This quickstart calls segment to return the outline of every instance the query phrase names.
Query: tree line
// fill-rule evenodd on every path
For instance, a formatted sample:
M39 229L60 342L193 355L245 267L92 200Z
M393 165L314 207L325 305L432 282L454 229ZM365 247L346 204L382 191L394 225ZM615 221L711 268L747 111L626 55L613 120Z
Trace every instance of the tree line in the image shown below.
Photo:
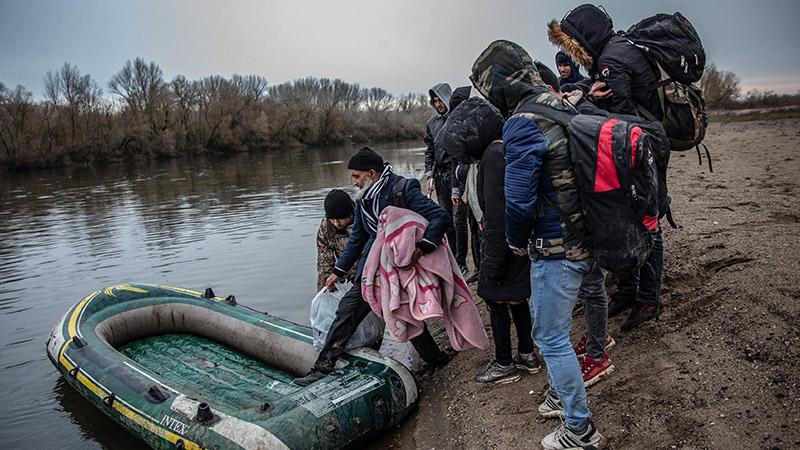
M742 96L739 78L735 73L718 69L714 63L706 66L701 82L707 107L714 109L739 109L764 108L800 105L800 92L793 94L777 94L772 91L750 90Z
M337 79L310 77L270 86L266 79L257 75L209 76L192 81L180 74L168 81L158 64L137 57L112 76L104 91L90 75L81 73L77 67L69 63L44 75L43 99L35 100L32 92L21 86L11 89L0 82L0 163L9 166L40 166L98 162L131 158L153 158L214 153L227 153L298 146L336 145L349 142L384 141L420 138L425 121L432 113L426 96L412 93L396 96L379 87L369 88Z
M259 75L209 76L192 81L180 74L168 81L157 63L135 58L114 74L104 90L90 75L81 73L76 66L66 62L60 69L45 73L42 100L35 100L32 92L21 86L12 89L0 82L0 166L41 166L99 162L131 158L156 158L215 153L228 153L299 146L335 145L350 142L375 142L419 138L426 119L432 113L426 96L412 93L396 96L379 87L368 88L336 79L309 77L272 86ZM701 81L708 107L714 109L734 109L800 105L800 94L779 95L769 91L751 91L742 96L739 79L733 72L721 70L710 63Z

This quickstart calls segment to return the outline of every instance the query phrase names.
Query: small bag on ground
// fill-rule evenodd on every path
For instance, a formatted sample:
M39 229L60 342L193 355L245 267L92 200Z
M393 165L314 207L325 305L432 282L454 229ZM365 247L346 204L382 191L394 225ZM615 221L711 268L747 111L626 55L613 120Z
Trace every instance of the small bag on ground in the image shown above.
M310 311L310 320L312 328L313 346L318 351L323 347L328 332L334 320L339 303L344 294L351 289L353 283L345 282L336 285L337 290L331 293L326 287L319 291L312 301ZM360 347L372 346L383 336L385 323L371 311L357 328L345 347L345 351Z

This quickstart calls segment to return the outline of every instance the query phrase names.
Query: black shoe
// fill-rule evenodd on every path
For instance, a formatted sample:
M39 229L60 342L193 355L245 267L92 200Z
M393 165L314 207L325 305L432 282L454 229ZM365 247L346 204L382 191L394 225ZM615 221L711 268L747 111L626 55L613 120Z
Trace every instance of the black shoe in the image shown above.
M451 360L451 356L444 352L441 352L439 357L435 363L426 364L421 370L419 374L420 378L424 380L431 378L437 370L445 367Z
M466 264L459 264L459 269L462 275L462 276L466 277L468 273L468 268Z
M656 319L659 314L659 306L651 306L636 306L631 312L629 316L621 328L621 331L625 332L633 330L645 322Z
M608 318L614 317L618 315L626 310L631 308L635 305L635 301L630 299L619 296L614 296L609 300L608 307Z
M312 369L306 376L293 379L293 383L300 386L307 386L327 376L327 374L320 371L316 369Z

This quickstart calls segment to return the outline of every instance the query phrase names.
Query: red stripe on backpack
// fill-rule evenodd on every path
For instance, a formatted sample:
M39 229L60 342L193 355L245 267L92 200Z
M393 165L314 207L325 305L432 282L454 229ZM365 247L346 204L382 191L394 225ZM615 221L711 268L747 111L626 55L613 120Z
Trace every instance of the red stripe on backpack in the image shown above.
M638 141L643 133L642 129L638 127L633 127L630 132L631 148L631 168L635 167L635 162L637 153L638 145Z
M604 192L620 188L620 184L614 161L613 152L613 126L621 121L617 119L609 119L602 125L599 136L598 142L596 172L594 187L594 192Z

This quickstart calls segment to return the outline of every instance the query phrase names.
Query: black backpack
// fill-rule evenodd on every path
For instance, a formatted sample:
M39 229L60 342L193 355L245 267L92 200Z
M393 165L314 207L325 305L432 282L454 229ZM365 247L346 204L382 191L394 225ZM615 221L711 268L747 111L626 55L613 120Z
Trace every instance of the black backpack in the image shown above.
M603 114L582 114L574 115L540 105L531 105L531 111L566 127L569 134L569 149L576 181L580 192L585 223L589 235L580 232L569 217L548 196L541 196L558 214L564 224L589 248L600 266L614 273L626 273L639 268L646 260L654 244L654 233L658 230L659 204L659 172L654 155L666 140L661 124L644 121L634 116Z
M707 156L710 171L713 172L709 150L703 143L708 123L702 90L695 84L701 79L705 67L706 57L702 43L693 25L678 11L674 15L658 14L641 21L620 34L643 52L648 59L657 67L660 73L660 80L657 88L663 115L662 123L670 143L671 150L680 151L696 149L700 158L700 144L704 147ZM644 107L637 105L638 112L648 120L656 121L655 117Z
M399 175L398 178L392 187L392 191L391 196L389 200L390 205L395 207L405 209L409 209L405 197L405 193L404 193L408 179Z

